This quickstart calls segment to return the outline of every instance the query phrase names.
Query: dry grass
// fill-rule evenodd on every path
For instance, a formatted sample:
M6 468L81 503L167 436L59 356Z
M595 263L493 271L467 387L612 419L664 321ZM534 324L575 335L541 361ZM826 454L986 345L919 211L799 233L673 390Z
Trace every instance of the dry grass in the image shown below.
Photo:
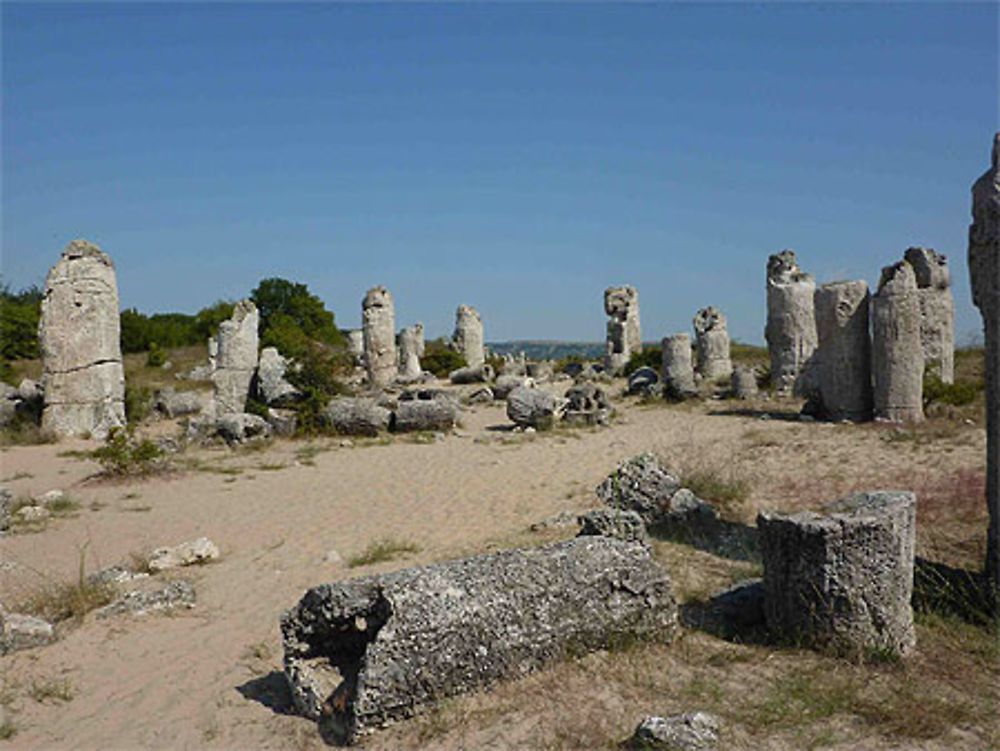
M371 542L362 552L348 558L347 563L350 568L354 568L397 559L407 554L420 552L420 547L412 542L387 538Z

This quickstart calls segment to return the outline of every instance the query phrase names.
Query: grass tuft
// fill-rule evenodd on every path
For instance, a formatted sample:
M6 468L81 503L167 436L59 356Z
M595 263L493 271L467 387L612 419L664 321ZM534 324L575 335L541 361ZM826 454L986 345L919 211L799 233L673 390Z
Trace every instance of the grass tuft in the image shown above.
M353 568L392 560L403 556L407 554L420 552L420 547L408 541L385 538L371 542L361 553L349 558L347 562L349 567Z

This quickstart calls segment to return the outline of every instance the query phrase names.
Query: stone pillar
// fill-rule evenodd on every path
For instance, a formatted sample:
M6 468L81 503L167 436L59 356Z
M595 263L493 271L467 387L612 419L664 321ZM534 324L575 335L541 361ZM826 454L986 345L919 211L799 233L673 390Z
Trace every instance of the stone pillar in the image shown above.
M735 398L742 399L750 399L758 394L757 374L753 367L740 366L733 369L731 382L732 394Z
M606 330L606 352L604 360L605 371L610 375L619 374L632 355L642 351L638 296L635 286L608 287L604 294L604 305L606 314L610 317Z
M359 329L354 329L347 332L348 347L349 351L357 364L363 364L364 354L364 342L363 331Z
M1000 133L996 133L993 146L991 167L977 180L972 189L973 207L973 222L970 227L968 256L973 302L979 309L984 322L987 438L987 467L986 490L989 521L985 570L988 584L988 595L995 610L1000 612Z
M913 266L917 283L921 313L921 340L927 372L936 374L945 383L954 383L954 308L947 257L931 249L912 247L905 252L905 260Z
M407 380L421 376L422 370L420 363L418 326L422 334L422 325L401 328L397 338L399 349L399 375Z
M465 358L468 367L475 368L483 364L485 360L483 324L479 312L473 307L461 304L456 311L456 324L452 339L452 347Z
M696 333L697 371L704 379L730 378L733 370L730 355L730 345L725 314L710 306L699 311L694 317L693 324Z
M425 353L425 341L424 328L422 322L418 322L411 327L414 333L416 347L416 351L418 358L422 358Z
M768 628L784 639L820 647L831 647L843 654L856 656L875 649L903 655L915 645L911 600L913 583L916 516L916 496L908 491L872 491L855 494L832 505L828 515L805 511L789 516L762 512L757 519L764 569L764 610Z
M102 440L112 427L125 425L124 398L124 375L120 344L120 311L115 269L111 259L96 246L84 240L74 240L65 249L59 262L52 268L47 276L38 333L43 363L44 402L42 428L59 436L78 436L87 434Z
M767 322L765 334L770 356L771 382L778 391L785 394L807 395L813 391L816 377L813 356L818 340L816 329L814 304L815 282L812 276L798 268L794 251L785 250L769 257L767 268Z
M872 329L873 335L872 348L873 398L875 418L893 422L918 422L923 420L922 391L924 356L921 341L921 320L919 296L913 269L908 262L903 261L883 269L878 291L871 301Z
M825 284L818 288L815 297L815 304L818 345L816 354L819 373L819 416L833 420L868 421L872 417L871 348L869 332L869 292L866 282L858 280Z
M690 336L686 332L662 339L662 371L661 376L665 394L668 398L683 399L696 394L697 390L695 386Z
M215 410L217 416L244 412L251 384L258 362L258 333L259 315L255 304L248 298L236 303L232 317L220 324L217 339L217 367L213 374Z
M376 286L368 291L362 302L363 336L365 366L370 387L380 388L390 385L397 375L397 355L395 339L394 306L392 296L384 286Z

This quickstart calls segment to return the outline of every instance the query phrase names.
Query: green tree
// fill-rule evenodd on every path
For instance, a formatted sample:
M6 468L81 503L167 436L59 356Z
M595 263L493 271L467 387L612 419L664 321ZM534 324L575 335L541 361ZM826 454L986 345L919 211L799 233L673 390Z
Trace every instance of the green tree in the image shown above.
M344 337L336 327L333 313L327 310L320 299L309 292L307 286L279 278L269 278L261 281L251 294L251 298L257 307L260 318L260 333L262 346L276 346L285 356L302 357L305 353L304 347L309 340L340 349L346 345Z
M198 336L198 342L203 342L217 334L220 323L228 319L232 316L234 305L233 301L218 301L212 305L202 309L195 315L195 325Z
M12 292L6 283L0 283L0 357L6 360L33 358L39 357L38 326L43 290L37 286L28 287L17 293Z

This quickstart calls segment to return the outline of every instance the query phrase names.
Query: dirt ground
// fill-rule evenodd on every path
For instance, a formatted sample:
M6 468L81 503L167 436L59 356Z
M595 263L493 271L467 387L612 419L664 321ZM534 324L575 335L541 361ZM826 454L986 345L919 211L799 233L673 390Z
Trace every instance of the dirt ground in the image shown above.
M47 583L77 580L82 560L86 573L204 535L220 546L220 560L157 577L191 580L198 594L196 607L166 615L98 619L91 613L50 646L0 657L0 709L12 735L0 744L15 749L322 748L315 724L289 713L282 677L279 616L315 584L501 548L537 544L576 532L570 525L530 531L531 524L595 505L593 489L622 459L652 450L682 475L741 489L718 502L728 517L751 522L758 510L814 508L855 488L912 488L920 494L918 552L954 566L977 567L983 558L986 523L981 484L986 462L984 426L956 420L911 430L875 425L843 425L798 421L792 403L712 401L693 406L649 406L631 400L615 403L621 417L609 428L562 430L536 435L509 432L502 404L468 409L459 430L444 437L400 436L379 440L276 441L260 450L190 449L177 457L178 471L162 477L124 482L95 481L98 464L76 453L96 446L85 441L5 448L0 456L1 482L18 498L62 488L81 508L39 530L0 537L0 599L9 609ZM365 740L370 748L606 748L628 735L644 714L710 709L724 717L723 748L988 748L999 741L1000 672L987 635L964 624L932 618L918 622L918 653L904 665L858 666L800 651L735 644L690 629L673 645L591 655L472 697L454 699ZM736 562L660 541L655 550L674 578L680 600L695 599L760 570L751 562ZM382 564L351 567L346 562L380 539L417 548Z

